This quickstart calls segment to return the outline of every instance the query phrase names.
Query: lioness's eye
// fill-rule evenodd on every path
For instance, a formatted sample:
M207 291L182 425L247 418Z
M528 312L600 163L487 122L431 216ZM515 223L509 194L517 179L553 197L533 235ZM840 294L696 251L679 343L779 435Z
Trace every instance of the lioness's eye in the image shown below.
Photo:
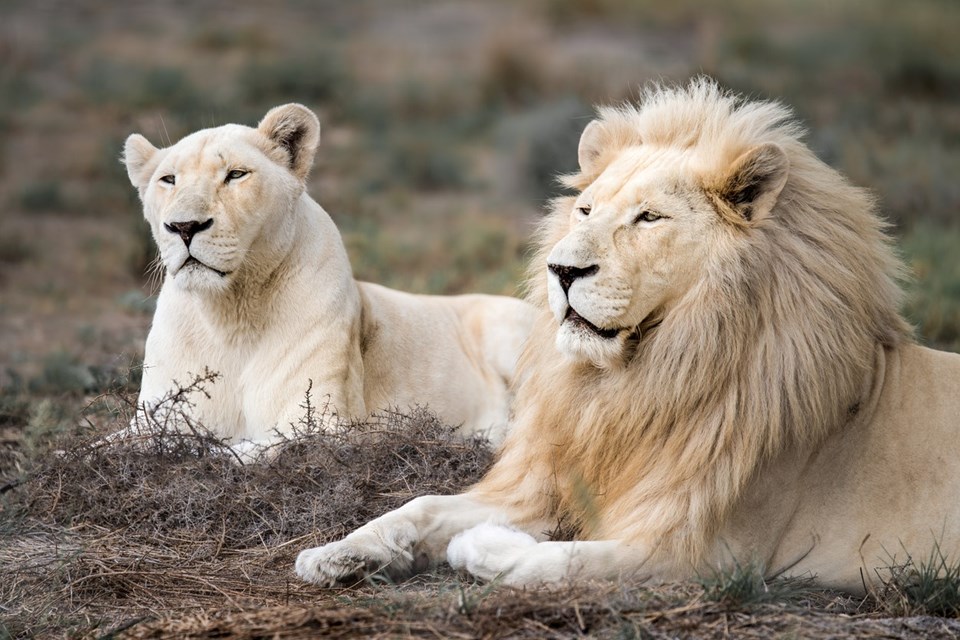
M648 211L643 211L635 217L634 222L635 224L641 222L653 222L662 219L664 216L659 215L655 213Z
M237 169L235 169L228 172L225 179L225 182L229 182L241 178L249 173L248 171Z
M581 216L589 216L591 211L591 207L589 206L585 206L581 207L578 207L577 209Z
M172 175L165 175L160 178L160 181L170 185L175 185L175 176L171 174Z

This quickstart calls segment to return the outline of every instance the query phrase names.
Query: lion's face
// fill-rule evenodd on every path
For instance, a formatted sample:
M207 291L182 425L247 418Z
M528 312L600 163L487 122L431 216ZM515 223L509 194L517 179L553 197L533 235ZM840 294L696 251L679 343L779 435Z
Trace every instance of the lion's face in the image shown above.
M298 194L297 181L289 171L267 158L247 128L228 126L196 133L182 140L165 151L144 191L144 212L150 224L166 269L178 286L190 289L223 288L239 270L266 225L284 226Z
M652 145L630 145L605 158L606 163L600 170L589 165L602 155L603 131L589 126L581 140L580 159L596 176L582 191L569 210L565 235L553 245L547 256L547 288L549 307L559 325L556 345L569 358L607 367L622 363L628 347L644 330L664 318L675 304L694 290L712 264L735 255L740 237L768 212L783 185L787 170L785 154L773 144L750 150L716 175L703 169L694 150Z
M315 116L304 108L294 105L273 109L258 129L233 124L199 131L160 151L140 136L129 137L125 157L132 182L137 186L164 266L175 285L188 290L218 291L227 289L235 278L281 254L291 241L293 211L304 188L304 179L315 149L318 127Z
M568 234L551 249L548 258L548 295L550 308L560 325L557 340L559 350L576 359L587 359L602 366L619 359L627 341L645 321L651 320L691 288L700 277L704 257L715 231L718 219L708 200L686 178L683 158L677 151L636 148L624 152L576 199L569 215Z

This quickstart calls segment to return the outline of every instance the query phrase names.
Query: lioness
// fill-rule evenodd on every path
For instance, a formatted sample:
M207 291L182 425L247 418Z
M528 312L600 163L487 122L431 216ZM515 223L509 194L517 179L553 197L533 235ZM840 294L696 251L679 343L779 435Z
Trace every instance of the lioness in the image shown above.
M479 577L521 586L576 578L678 580L734 563L761 563L772 573L813 574L823 585L859 592L897 557L929 558L934 545L954 563L960 555L960 356L919 347L899 312L901 267L869 196L811 154L786 108L776 103L743 101L703 78L684 88L652 88L637 105L603 109L579 140L579 172L566 179L577 195L557 201L540 234L540 253L531 266L532 301L541 311L523 357L513 427L492 470L479 484L462 495L420 497L336 542L300 553L295 568L304 579L328 586L377 569L398 576L442 559ZM545 541L559 523L575 531L574 541Z
M486 434L494 443L502 439L507 420L510 383L520 349L532 326L533 308L518 299L485 295L444 297L413 295L354 280L339 232L328 215L306 192L305 183L319 140L319 119L303 105L290 104L271 109L256 128L233 124L194 132L168 148L158 149L137 133L126 140L124 157L128 174L139 194L166 272L146 346L140 399L147 411L174 388L208 369L220 373L220 379L195 400L193 416L213 431L236 440L265 441L299 419L305 392L312 381L312 394L342 417L359 417L381 408L426 405L449 424L461 424L462 434Z

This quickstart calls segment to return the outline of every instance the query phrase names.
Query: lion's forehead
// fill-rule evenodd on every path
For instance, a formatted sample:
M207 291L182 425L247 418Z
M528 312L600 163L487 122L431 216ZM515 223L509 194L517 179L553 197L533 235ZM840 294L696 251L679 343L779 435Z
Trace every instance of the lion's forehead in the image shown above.
M622 151L586 190L584 194L597 203L607 203L621 206L638 203L647 199L685 197L694 181L689 156L682 151L671 148L653 148L635 147Z
M178 172L186 172L198 174L213 174L228 168L232 168L239 163L246 164L266 162L256 143L255 130L237 125L228 125L213 129L201 130L184 138L169 149L165 164L169 168Z

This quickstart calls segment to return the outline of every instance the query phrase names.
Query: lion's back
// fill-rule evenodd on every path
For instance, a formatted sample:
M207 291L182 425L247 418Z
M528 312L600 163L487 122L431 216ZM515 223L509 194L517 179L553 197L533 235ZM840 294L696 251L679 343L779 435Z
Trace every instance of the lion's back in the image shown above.
M510 396L509 388L515 373L516 363L533 323L534 308L520 300L508 297L477 294L454 296L436 296L405 293L374 284L360 282L363 305L362 345L365 375L365 396L369 410L391 406L427 405L450 424L463 423L463 432L483 431L495 425L494 440L499 440L506 428Z

